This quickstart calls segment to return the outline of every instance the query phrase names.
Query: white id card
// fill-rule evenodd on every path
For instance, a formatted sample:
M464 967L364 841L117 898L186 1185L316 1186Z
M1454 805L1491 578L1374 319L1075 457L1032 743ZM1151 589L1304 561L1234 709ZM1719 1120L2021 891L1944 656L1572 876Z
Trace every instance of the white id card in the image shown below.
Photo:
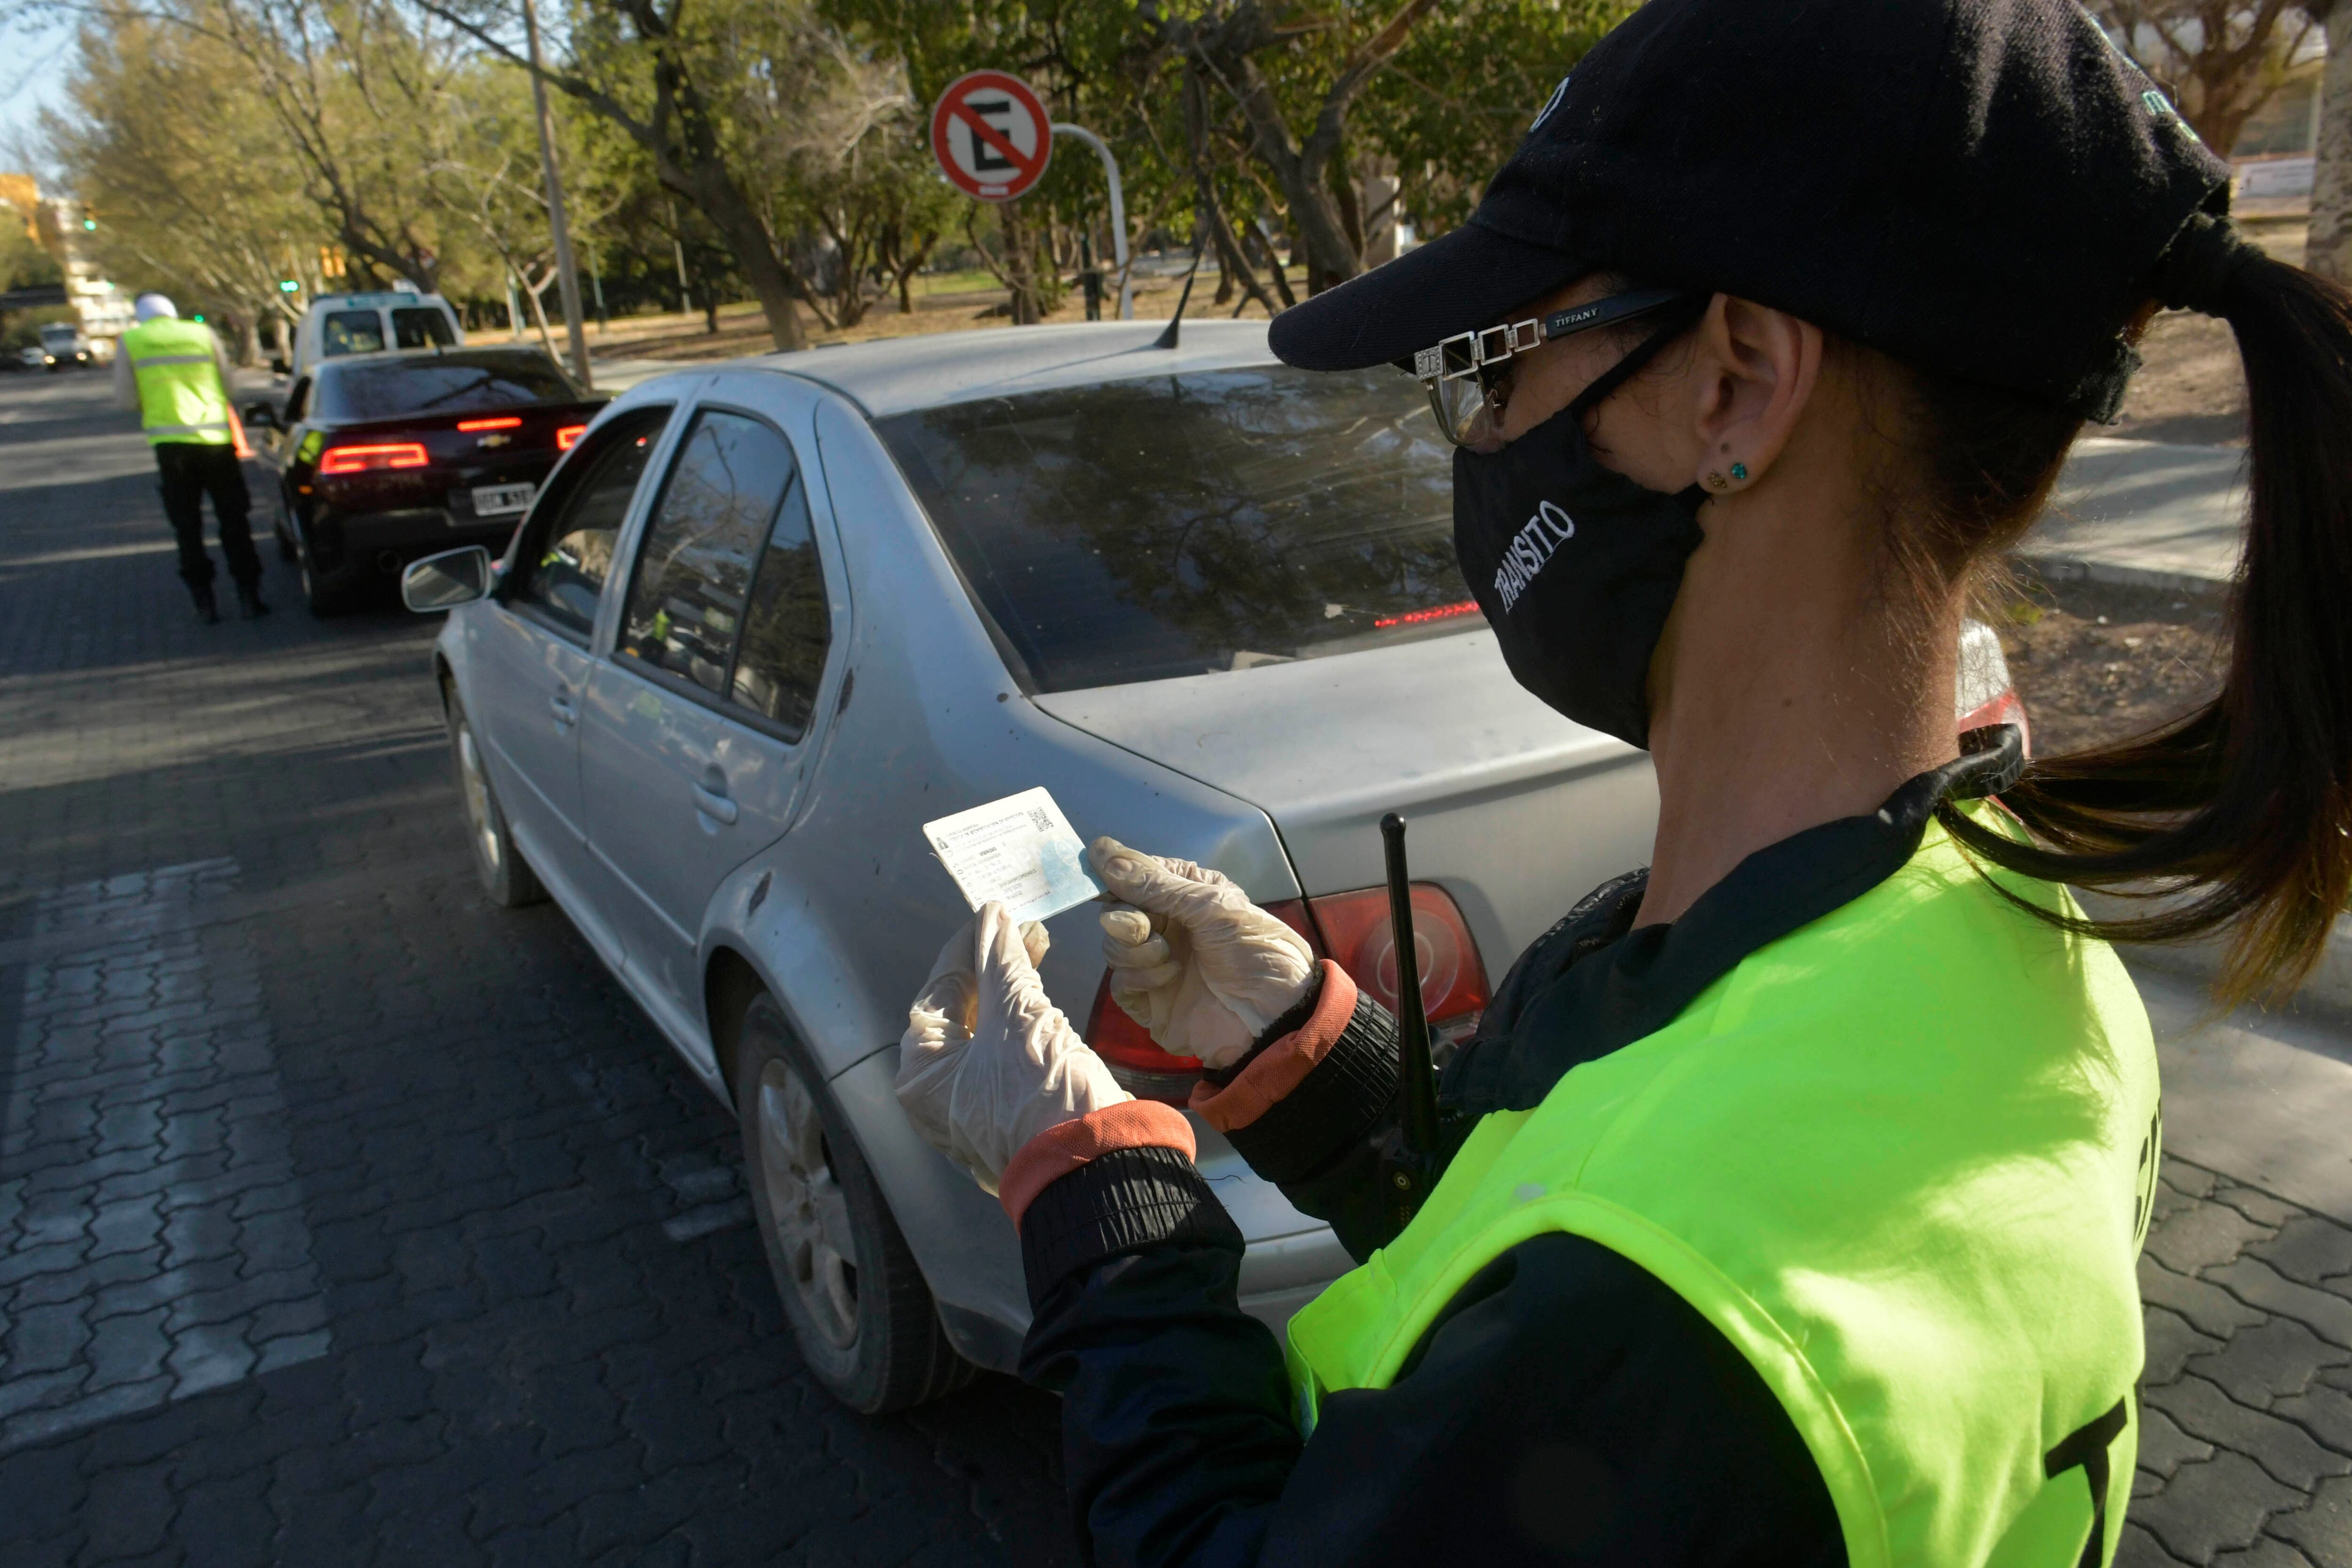
M1016 921L1045 920L1096 897L1102 890L1086 866L1083 845L1046 789L1039 787L923 825L924 834L972 910L992 900L1007 904Z

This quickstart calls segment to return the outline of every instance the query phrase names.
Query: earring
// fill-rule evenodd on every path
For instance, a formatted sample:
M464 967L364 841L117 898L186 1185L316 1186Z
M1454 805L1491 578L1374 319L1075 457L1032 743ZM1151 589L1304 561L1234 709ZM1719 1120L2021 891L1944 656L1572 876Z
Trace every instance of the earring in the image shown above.
M1727 482L1722 472L1718 470L1709 472L1706 482L1710 488L1719 490L1727 487Z
M1744 481L1748 478L1748 470L1743 462L1735 461L1731 466L1730 473L1733 479L1737 481Z

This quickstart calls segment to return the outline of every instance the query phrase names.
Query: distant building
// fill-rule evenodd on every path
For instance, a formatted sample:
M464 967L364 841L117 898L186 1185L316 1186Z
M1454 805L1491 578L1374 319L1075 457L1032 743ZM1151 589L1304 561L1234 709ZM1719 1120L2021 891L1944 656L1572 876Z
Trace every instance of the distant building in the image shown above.
M116 337L133 323L132 301L104 276L100 265L90 256L85 237L94 226L79 204L68 198L42 198L36 177L23 173L0 173L0 201L26 225L27 233L55 257L65 278L66 302L73 310L83 334L93 339Z

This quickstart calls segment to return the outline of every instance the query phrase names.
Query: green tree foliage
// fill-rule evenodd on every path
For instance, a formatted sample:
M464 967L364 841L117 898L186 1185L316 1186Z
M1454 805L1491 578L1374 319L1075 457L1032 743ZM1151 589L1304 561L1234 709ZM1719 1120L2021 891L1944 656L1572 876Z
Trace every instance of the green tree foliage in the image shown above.
M168 291L190 308L230 309L247 321L284 309L278 282L289 277L317 287L322 258L336 244L335 227L303 193L303 170L253 91L239 51L216 36L125 8L94 16L81 30L79 71L69 86L69 110L44 117L47 144L97 226L82 237L110 275L126 288Z
M1463 0L1427 15L1365 95L1355 114L1355 144L1392 160L1402 184L1401 205L1425 238L1465 222L1493 173L1507 160L1551 92L1589 48L1635 7L1632 0Z
M43 247L29 227L33 215L20 213L14 205L0 200L0 291L58 284L64 277L54 257Z

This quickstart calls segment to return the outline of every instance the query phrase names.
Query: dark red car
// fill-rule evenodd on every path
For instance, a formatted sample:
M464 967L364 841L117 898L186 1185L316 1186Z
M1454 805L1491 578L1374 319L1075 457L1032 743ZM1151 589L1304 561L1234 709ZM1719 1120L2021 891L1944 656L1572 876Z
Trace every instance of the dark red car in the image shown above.
M275 471L277 500L274 527L282 554L300 565L305 596L314 615L336 614L373 587L390 584L410 560L467 543L501 547L561 453L571 446L607 399L583 391L538 348L460 348L338 357L323 361L291 385L282 408L257 402L242 410L258 458Z

